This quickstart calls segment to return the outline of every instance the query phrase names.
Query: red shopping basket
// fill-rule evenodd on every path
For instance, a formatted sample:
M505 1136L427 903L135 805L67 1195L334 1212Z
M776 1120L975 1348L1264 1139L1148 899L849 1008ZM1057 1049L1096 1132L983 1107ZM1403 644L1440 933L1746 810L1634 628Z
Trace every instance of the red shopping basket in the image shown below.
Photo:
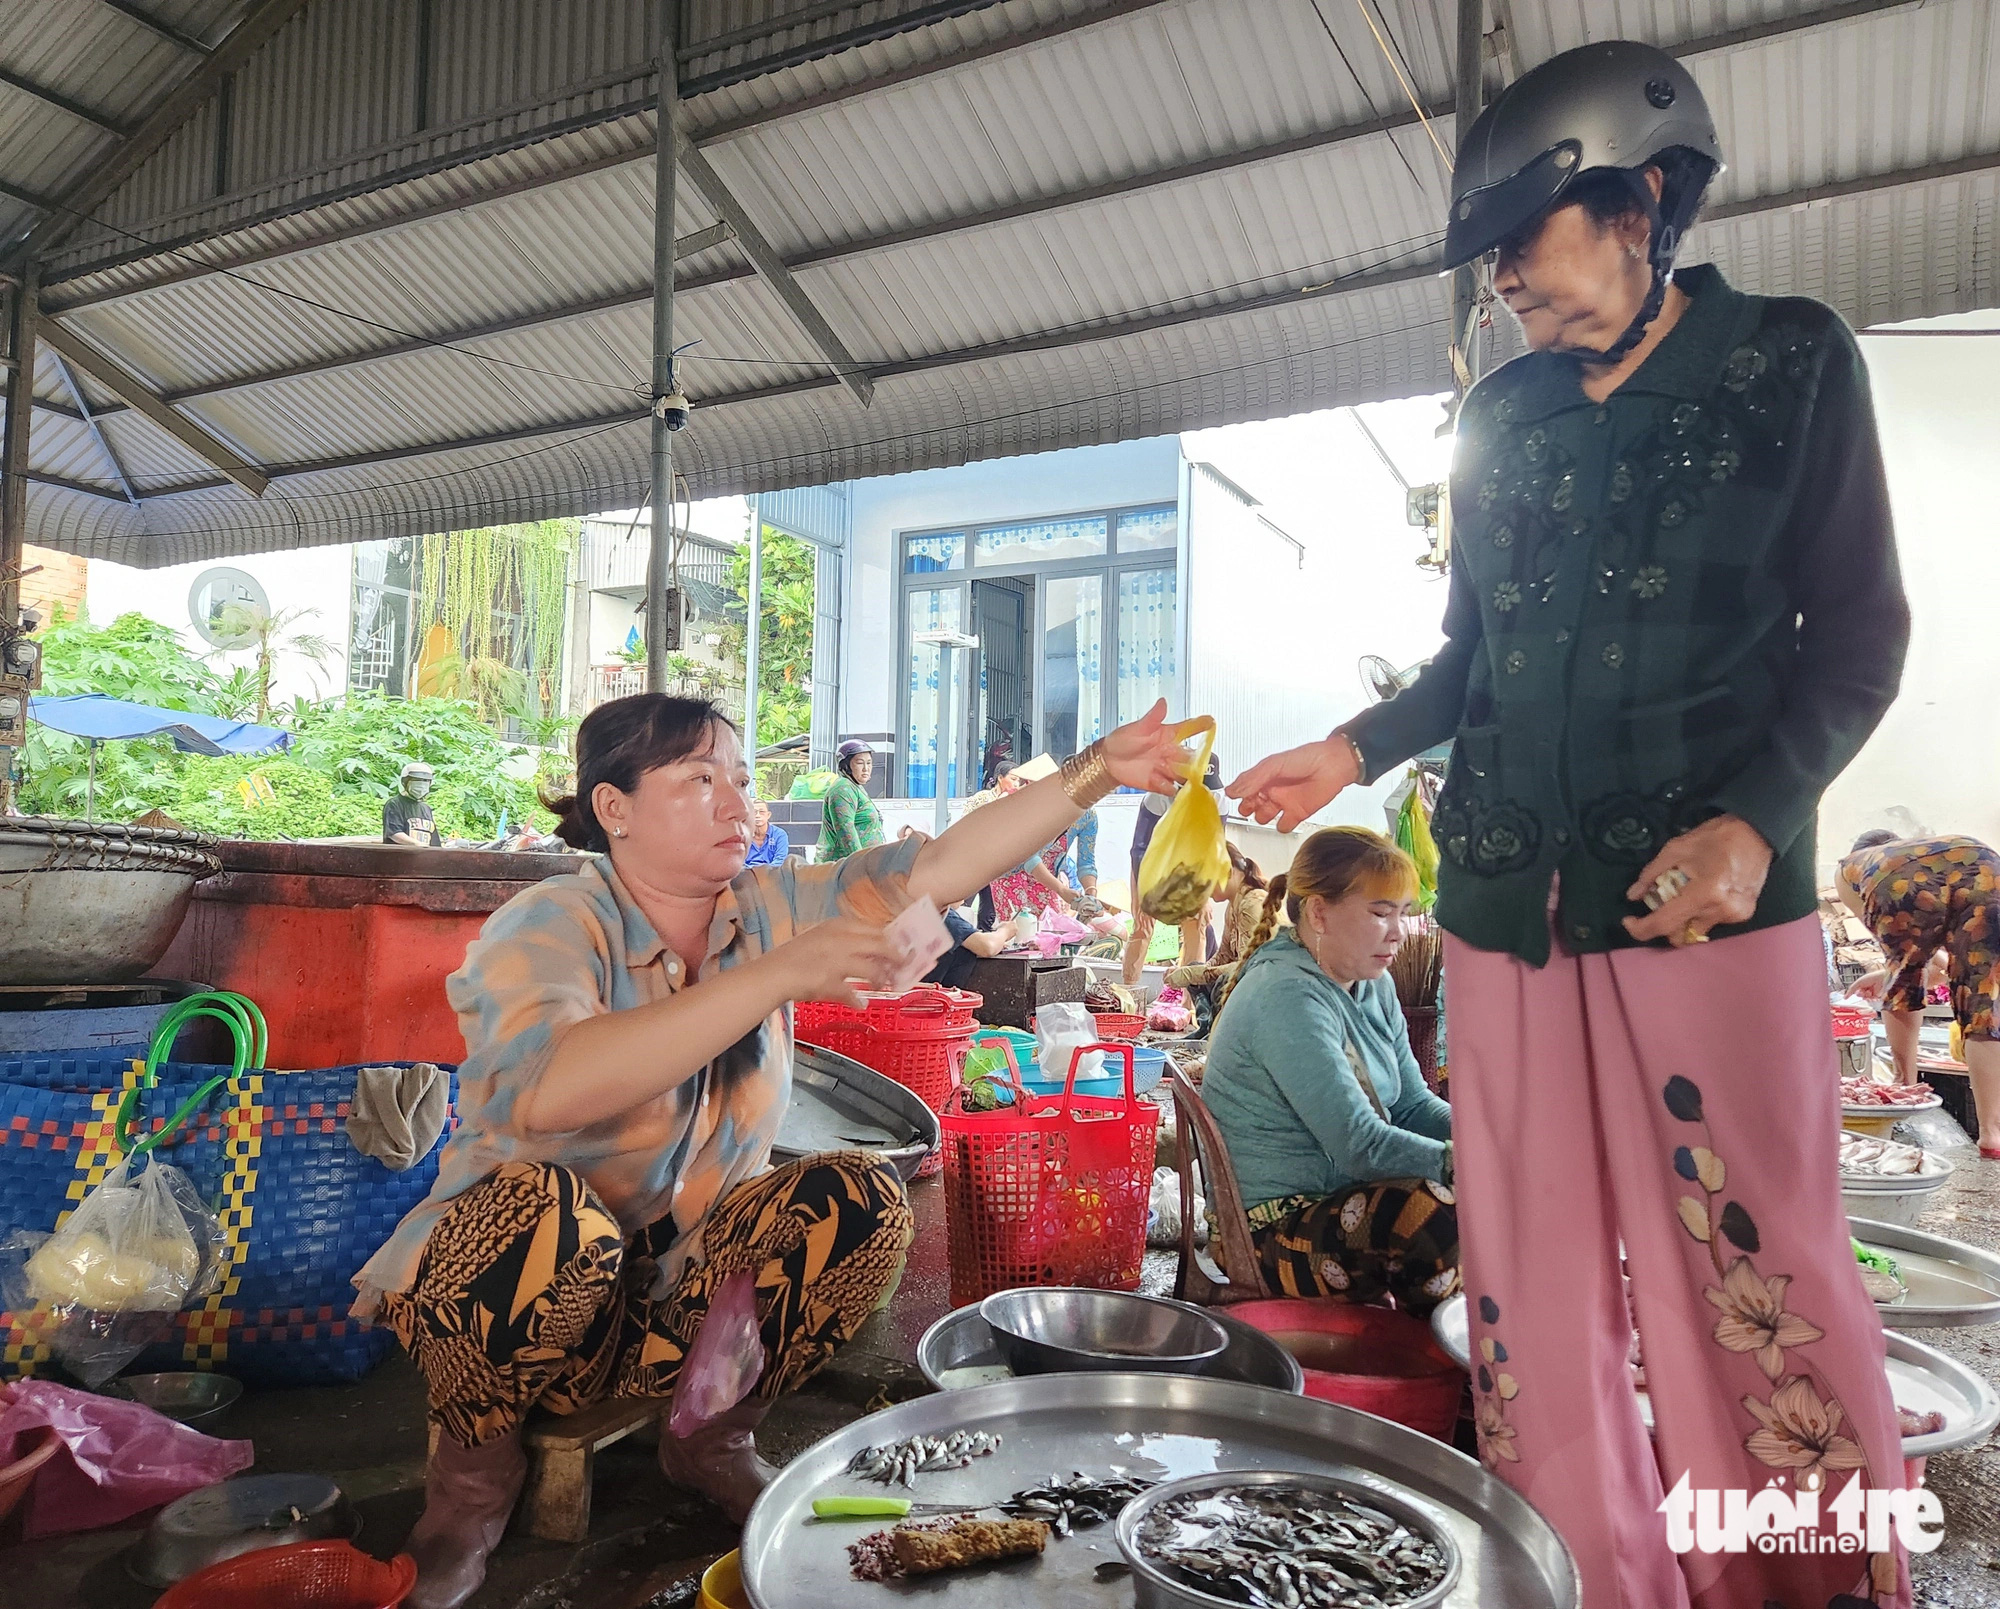
M1132 1046L1102 1045L1077 1050L1061 1098L1034 1096L1021 1089L1012 1047L1003 1043L1018 1094L1013 1104L990 1113L967 1112L956 1095L941 1114L952 1304L960 1307L1001 1290L1027 1285L1136 1289L1141 1277L1159 1110L1134 1095ZM1114 1098L1079 1096L1073 1089L1082 1056L1093 1047L1125 1062L1125 1094Z
M955 1082L965 1049L978 1024L971 1013L983 1002L980 995L922 984L904 995L871 1000L865 1013L841 1006L815 1006L809 1018L804 1004L797 1008L795 1031L800 1040L820 1046L870 1067L910 1089L934 1112L941 1112ZM828 1009L845 1014L840 1018L827 1018L821 1013Z

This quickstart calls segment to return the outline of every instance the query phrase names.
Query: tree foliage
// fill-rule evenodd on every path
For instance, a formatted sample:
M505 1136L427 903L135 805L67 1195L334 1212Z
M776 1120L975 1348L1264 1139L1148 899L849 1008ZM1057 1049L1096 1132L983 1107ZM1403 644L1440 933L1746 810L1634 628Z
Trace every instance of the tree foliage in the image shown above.
M757 741L761 748L807 731L810 726L815 613L816 554L811 545L765 525L760 605L756 612L761 620ZM746 544L731 559L731 584L738 601L732 615L749 615L749 551ZM744 627L734 618L724 632L728 653L740 663L746 661Z
M496 836L502 817L548 830L553 821L536 798L536 785L567 762L501 741L467 700L358 694L324 701L301 700L274 715L295 737L289 752L268 755L204 757L179 753L164 738L104 743L97 758L96 809L100 819L121 821L157 808L189 827L243 838L332 837L380 833L382 802L394 793L403 764L424 760L438 772L432 808L442 834L481 840ZM244 718L256 704L256 673L223 678L182 646L172 629L131 613L104 627L60 619L43 634L45 693L91 692L190 712ZM85 812L89 746L81 740L34 726L27 747L21 809L33 813L80 817Z

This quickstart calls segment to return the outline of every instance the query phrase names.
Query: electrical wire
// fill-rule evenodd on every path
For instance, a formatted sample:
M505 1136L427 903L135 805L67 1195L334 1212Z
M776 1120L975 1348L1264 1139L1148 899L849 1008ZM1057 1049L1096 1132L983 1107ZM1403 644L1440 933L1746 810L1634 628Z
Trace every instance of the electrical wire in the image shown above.
M1419 100L1412 83L1413 70L1408 70L1408 62L1397 42L1392 53L1393 34L1386 41L1383 34L1388 28L1386 16L1381 14L1378 0L1374 15L1370 12L1368 0L1356 0L1357 5L1409 99L1413 109L1437 152L1447 175L1454 171L1455 163L1442 144ZM1381 29L1376 28L1376 15L1380 15Z
M1360 336L1319 343L1211 369L1123 386L1105 392L988 415L966 423L944 424L810 450L718 466L717 476L740 476L751 471L888 447L971 429L983 430L1020 419L1127 398L1142 393L1250 373L1263 367L1371 343L1380 337ZM288 504L367 496L501 468L547 452L574 446L641 421L637 418L603 425L578 436L468 468L350 488L286 494ZM492 516L494 499L426 505L422 512L427 517L465 512ZM143 535L154 540L208 534L213 526L203 525L145 531ZM1447 325L1449 320L1432 319L1402 328L1401 334L1415 334ZM601 483L605 495L643 484L636 478ZM299 519L298 525L346 524L348 515L334 514L321 519ZM215 501L204 493L183 494L187 505L198 506ZM525 494L513 500L525 502L533 500ZM635 505L621 502L605 506L626 507Z
M461 347L447 340L426 336L257 279L240 271L212 264L181 247L162 247L135 232L59 203L50 205L82 221L96 223L106 230L151 249L157 254L183 260L248 287L399 338L480 361L578 385L614 390L622 394L645 395L645 387L577 376Z
M1345 51L1320 5L1320 0L1310 0L1313 11L1343 65L1353 79L1372 115L1378 121L1384 121L1384 115L1373 99L1372 95ZM1420 192L1424 189L1424 182L1391 131L1386 137Z

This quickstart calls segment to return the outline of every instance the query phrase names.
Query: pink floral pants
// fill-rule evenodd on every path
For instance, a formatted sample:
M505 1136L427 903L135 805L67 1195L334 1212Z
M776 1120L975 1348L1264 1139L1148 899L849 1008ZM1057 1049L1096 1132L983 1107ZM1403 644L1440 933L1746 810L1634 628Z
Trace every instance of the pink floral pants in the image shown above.
M1821 1489L1823 1513L1857 1470L1868 1486L1901 1487L1903 1466L1879 1320L1860 1283L1837 1187L1838 1089L1819 926L1812 917L1705 945L1573 956L1558 947L1544 968L1446 940L1456 1174L1482 1458L1551 1519L1578 1559L1587 1609L1906 1609L1911 1592L1901 1552L1809 1555L1674 1553L1659 1504L1685 1472L1693 1490ZM1630 1372L1634 1309L1658 1433L1649 1443Z

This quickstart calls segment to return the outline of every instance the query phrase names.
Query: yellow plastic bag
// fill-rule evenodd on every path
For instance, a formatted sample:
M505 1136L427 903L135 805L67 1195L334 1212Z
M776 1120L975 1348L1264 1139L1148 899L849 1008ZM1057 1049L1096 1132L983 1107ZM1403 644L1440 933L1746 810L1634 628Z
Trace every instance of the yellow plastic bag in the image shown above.
M1138 901L1141 910L1158 921L1177 925L1202 913L1228 879L1231 868L1220 810L1204 783L1215 736L1215 723L1211 717L1185 724L1187 736L1205 729L1207 736L1185 782L1157 825L1138 874Z
M1413 783L1397 814L1395 841L1411 858L1417 869L1419 884L1417 904L1421 911L1428 912L1435 906L1439 856L1430 825L1430 813L1424 802L1422 784L1420 778Z

